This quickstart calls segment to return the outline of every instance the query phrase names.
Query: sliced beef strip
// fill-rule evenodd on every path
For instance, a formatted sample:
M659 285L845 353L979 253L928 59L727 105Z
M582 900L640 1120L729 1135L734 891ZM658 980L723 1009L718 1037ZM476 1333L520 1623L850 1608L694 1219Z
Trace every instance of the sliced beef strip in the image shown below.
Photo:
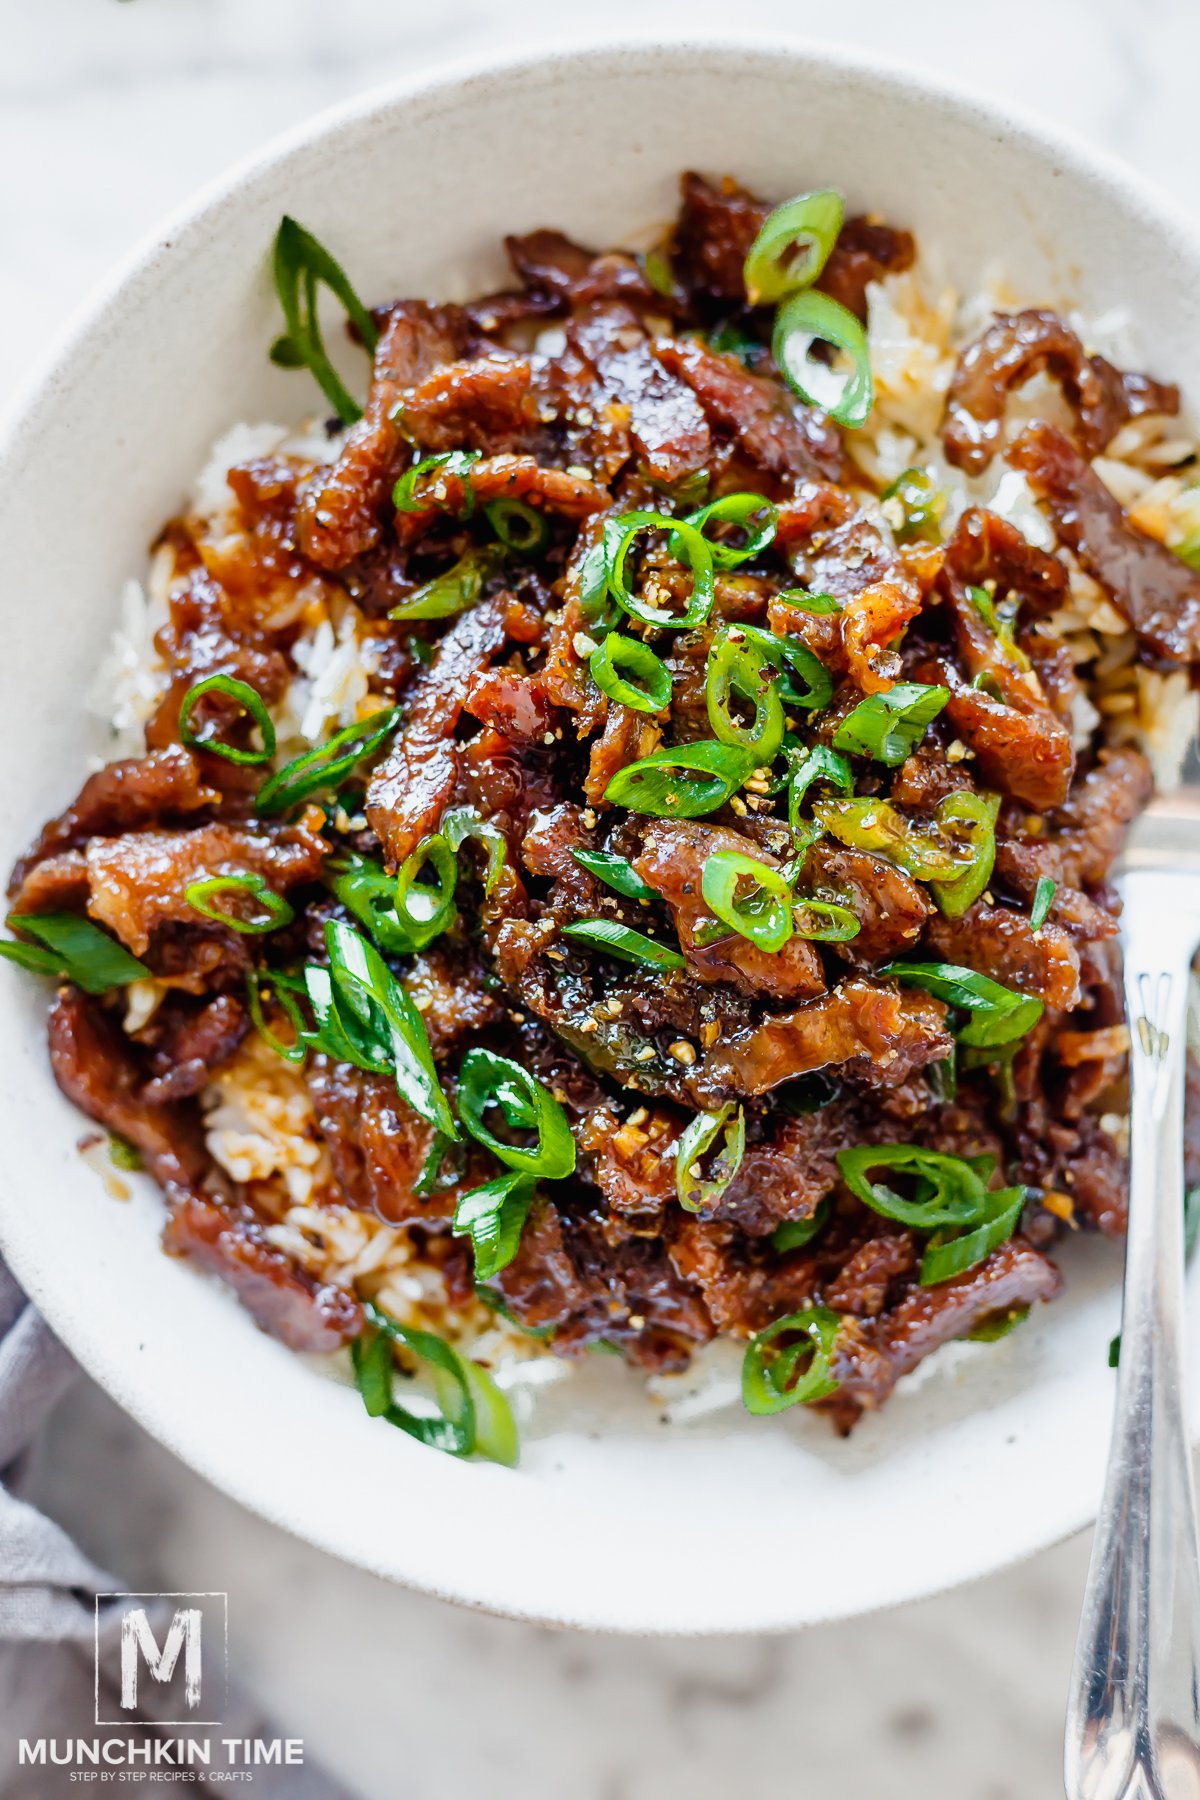
M641 852L633 861L638 875L667 901L690 970L702 983L728 982L748 994L760 994L779 1000L807 999L826 990L822 962L812 942L794 934L778 952L767 952L737 933L727 932L714 943L703 941L703 927L716 924L702 894L703 868L709 856L718 852L744 855L777 871L778 861L746 836L727 828L686 820L656 820L645 829Z
M859 919L859 933L840 948L849 960L860 966L873 966L913 948L934 909L925 889L889 862L867 852L842 848L826 842L817 842L808 853L800 883L816 897L849 905Z
M953 1042L944 1025L945 1007L913 989L900 993L888 986L852 975L828 993L789 1012L777 1014L722 1041L704 1055L690 1085L698 1095L717 1102L734 1096L766 1094L786 1081L817 1070L847 1065L869 1083L883 1088L897 1085L916 1069L947 1057Z
M366 814L383 847L390 866L401 864L423 836L434 830L455 789L460 759L453 738L470 677L488 666L504 645L504 608L501 598L486 599L454 621L439 642L434 658L414 687L403 726L370 778L366 799Z
M337 1182L348 1204L391 1225L412 1222L446 1224L453 1216L456 1192L439 1188L425 1198L413 1194L413 1186L422 1172L433 1138L433 1127L417 1116L398 1094L394 1082L320 1055L312 1058L306 1076L318 1127L328 1148Z
M714 1336L713 1322L694 1287L680 1275L659 1239L620 1235L614 1242L602 1216L573 1210L562 1217L563 1243L587 1298L555 1331L555 1349L568 1355L601 1340L617 1345L631 1362L654 1371L685 1369L694 1350Z
M557 230L539 230L520 236L507 236L503 242L515 273L529 291L551 299L560 308L581 306L597 300L624 298L650 306L661 305L661 299L649 285L635 258L619 252L596 253L579 245Z
M159 1008L140 1040L152 1045L149 1061L152 1077L143 1090L143 1100L159 1105L197 1095L209 1083L213 1072L228 1062L250 1029L250 1019L243 1001L234 994L221 994L197 1008L179 999L170 999Z
M1066 932L1049 921L1035 932L1026 914L979 900L956 919L936 914L926 925L924 944L937 959L974 968L1018 992L1039 996L1053 1010L1068 1012L1080 1002L1079 954Z
M167 1190L192 1188L204 1178L209 1166L198 1112L185 1104L155 1104L144 1096L144 1072L133 1049L99 1001L69 986L59 990L51 1007L48 1022L50 1063L57 1082L66 1097L86 1115L132 1144L140 1153L150 1174Z
M537 412L531 396L531 367L528 360L496 352L466 361L454 362L438 367L404 397L399 408L404 434L424 454L466 449L489 452L522 450L538 430Z
M1048 424L1033 424L1024 431L1008 451L1008 460L1023 474L1050 517L1060 542L1070 549L1083 567L1103 588L1152 653L1166 661L1191 663L1200 660L1200 575L1164 546L1135 527L1097 474L1064 434Z
M986 1318L1056 1296L1062 1284L1058 1269L1045 1256L1018 1237L998 1247L982 1264L953 1280L931 1287L913 1286L894 1308L882 1314L861 1338L844 1332L835 1351L833 1370L841 1385L827 1404L844 1427L852 1423L859 1411L877 1409L889 1395L897 1379L912 1370L933 1351L952 1339L963 1337Z
M330 1354L360 1334L363 1323L361 1307L347 1288L319 1283L267 1238L265 1225L248 1205L235 1203L204 1193L177 1193L171 1196L169 1217L162 1239L167 1252L186 1258L225 1281L262 1328L292 1350L318 1354Z
M181 745L174 744L140 758L112 762L88 777L73 804L44 827L34 845L15 866L8 891L14 897L34 866L46 859L80 847L92 836L113 836L151 824L172 821L218 803L221 795L203 783L197 758Z
M653 352L666 370L691 386L711 425L732 437L741 452L778 491L786 491L803 480L822 477L837 479L843 466L842 444L835 427L819 411L789 399L777 381L748 373L736 357L716 352L691 339L656 339Z
M156 633L155 644L170 673L168 685L146 727L146 743L153 752L178 746L180 706L190 687L214 674L225 674L252 686L269 707L280 701L291 677L288 662L268 631L241 616L223 589L203 571L195 571L168 599L168 622ZM197 752L201 778L205 785L236 796L247 784L256 782L257 772L212 755ZM198 727L234 718L236 730L245 730L245 716L237 706L212 695L200 703L192 722Z
M404 393L456 358L460 340L460 324L453 312L408 300L390 308L375 351L370 391L363 418L352 427L335 462L316 471L304 494L297 517L298 539L304 554L322 569L338 570L365 554L378 542L386 504L401 467L405 441L393 412Z
M1079 446L1090 457L1103 449L1126 420L1145 412L1178 413L1179 391L1142 376L1125 376L1102 358L1089 358L1078 335L1054 312L1033 309L1013 314L998 314L980 337L961 352L949 387L943 440L947 460L971 475L983 473L1000 447L1009 393L1044 369L1061 385L1066 401L1076 416Z
M667 486L709 467L713 451L706 417L691 387L669 373L651 349L649 339L632 308L612 301L595 303L574 315L567 336L579 355L594 369L599 386L593 405L619 408L627 417L630 436L647 477Z
M144 954L156 933L166 924L195 922L198 917L185 896L188 885L211 876L252 874L261 877L277 895L319 878L328 846L304 820L292 825L238 826L216 823L186 831L143 831L112 838L92 838L86 852L90 895L88 909L92 917L110 928L138 957Z
M1153 786L1150 766L1142 752L1130 746L1101 751L1094 766L1075 782L1065 803L1045 817L1028 818L1002 808L997 835L996 878L1031 903L1039 877L1054 879L1062 889L1101 890L1121 849L1128 826L1149 801Z
M906 272L916 260L916 243L911 233L871 218L857 215L846 220L816 286L843 305L863 323L867 320L867 287L891 275Z

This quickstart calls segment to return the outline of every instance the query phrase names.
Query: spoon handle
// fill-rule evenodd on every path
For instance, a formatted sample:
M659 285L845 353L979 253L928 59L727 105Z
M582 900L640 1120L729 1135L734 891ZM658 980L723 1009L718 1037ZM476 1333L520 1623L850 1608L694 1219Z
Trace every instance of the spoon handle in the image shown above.
M1183 1267L1183 1105L1190 959L1195 943L1156 897L1131 880L1126 889L1126 994L1132 1041L1131 1190L1115 1418L1106 1483L1097 1523L1072 1676L1067 1725L1065 1767L1067 1800L1200 1800L1200 1564L1182 1383Z

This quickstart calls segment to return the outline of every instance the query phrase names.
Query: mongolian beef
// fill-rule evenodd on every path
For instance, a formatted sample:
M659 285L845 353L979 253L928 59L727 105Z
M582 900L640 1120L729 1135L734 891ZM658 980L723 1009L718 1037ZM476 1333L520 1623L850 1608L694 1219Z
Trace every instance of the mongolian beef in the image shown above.
M1126 1052L1112 867L1124 834L1190 723L1189 667L1200 657L1200 490L1175 388L1109 361L1116 325L924 291L910 234L813 192L772 210L735 185L686 175L675 227L651 253L594 252L549 229L506 240L513 285L467 306L402 300L368 311L330 252L290 219L280 227L273 265L286 328L271 356L316 378L334 416L317 429L238 428L156 546L148 601L134 585L107 687L130 752L96 770L15 868L7 957L54 980L49 1052L59 1086L165 1194L167 1251L221 1276L263 1328L297 1351L349 1351L367 1410L452 1453L515 1457L506 1363L610 1349L658 1379L720 1335L742 1342L744 1404L758 1414L815 1404L844 1430L948 1339L999 1337L1062 1285L1050 1251L1065 1230L1124 1231ZM329 358L316 313L321 288L340 301L371 375L361 409ZM398 1378L423 1368L433 1381L403 1405Z

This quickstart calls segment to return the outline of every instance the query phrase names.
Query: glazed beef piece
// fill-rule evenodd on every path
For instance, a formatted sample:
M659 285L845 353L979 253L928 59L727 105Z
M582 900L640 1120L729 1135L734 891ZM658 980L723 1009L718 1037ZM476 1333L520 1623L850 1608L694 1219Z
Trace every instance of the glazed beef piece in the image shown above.
M1088 357L1077 334L1054 312L1030 310L1014 314L999 314L978 339L960 354L948 392L944 447L948 460L973 476L982 473L1000 447L1008 395L1042 370L1051 375L1062 388L1064 398L1075 416L1078 446L1088 457L1101 452L1127 420L1148 412L1175 414L1179 409L1179 391L1142 375L1125 375L1101 357Z
M186 1258L225 1281L261 1327L292 1350L328 1355L359 1335L363 1324L361 1307L347 1288L318 1282L266 1238L265 1227L250 1208L201 1193L173 1194L163 1240L168 1253Z
M1059 539L1103 588L1153 654L1167 661L1192 663L1200 657L1200 576L1172 552L1133 526L1094 470L1064 435L1051 426L1037 423L1023 432L1009 452L1009 459L1024 475L1050 517Z
M548 228L507 239L512 287L462 308L401 299L382 309L364 411L321 463L279 449L241 462L160 540L169 571L146 753L98 770L17 865L10 894L20 915L65 914L118 940L147 966L125 994L59 986L49 1016L54 1076L83 1112L133 1145L167 1196L166 1247L225 1280L262 1326L292 1348L328 1353L352 1341L400 1262L456 1316L478 1323L480 1297L565 1357L604 1345L648 1372L678 1371L716 1334L741 1341L812 1305L839 1314L828 1413L845 1430L938 1346L1056 1294L1061 1279L1047 1253L1075 1226L1117 1237L1126 1227L1127 1044L1112 873L1126 830L1151 795L1150 763L1132 743L1130 640L1078 631L1079 568L1098 582L1140 639L1139 660L1191 663L1200 647L1200 575L1132 525L1089 463L1127 420L1178 409L1175 389L1113 368L1052 312L1001 314L959 358L945 401L946 461L976 477L1001 453L1025 478L1055 533L1050 555L951 476L927 517L862 473L892 453L877 419L858 437L796 392L773 361L771 309L748 305L743 266L769 208L737 184L687 174L678 221L657 257L592 249ZM514 1190L520 1231L477 1295L477 1250L454 1224L460 1202L508 1168L467 1127L473 1049L515 1062L559 1107L576 1146L573 1170ZM952 1281L921 1286L928 1235L885 1216L844 1158L859 1147L909 1146L974 1163L992 1187L1025 1187L1018 1232ZM193 705L197 746L179 741L183 698L212 674L250 684L277 721L282 762L325 705L325 733L394 705L390 736L277 817L261 815L254 718L221 684ZM1016 1043L963 1043L969 1012L896 975L895 963L950 964L1042 1002L1040 1017ZM911 235L866 215L846 220L817 285L865 322L878 284L913 265ZM791 901L791 935L766 950L755 880L704 898L709 859L732 855ZM295 915L275 925L234 894L230 924L200 915L187 893L209 875L265 884ZM1057 384L1073 425L1008 431L1009 397L1038 374ZM230 1152L229 1108L299 1141L285 1168ZM350 926L375 939L374 1001L335 982ZM383 1074L389 1056L433 1074L464 1132L443 1140L409 1073ZM515 1085L500 1088L487 1128L526 1143L538 1128ZM707 759L708 791L659 761L621 788L631 764L683 750ZM944 686L944 709L914 720L908 684ZM953 840L971 892L954 891L932 852ZM711 546L712 570L673 526L691 518ZM713 657L748 645L722 692ZM292 1257L297 1204L308 1250Z

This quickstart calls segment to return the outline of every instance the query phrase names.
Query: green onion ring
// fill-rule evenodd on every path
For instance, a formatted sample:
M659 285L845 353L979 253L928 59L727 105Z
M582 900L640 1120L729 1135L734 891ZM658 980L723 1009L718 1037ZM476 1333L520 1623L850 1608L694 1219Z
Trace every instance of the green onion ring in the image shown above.
M457 883L457 864L454 852L443 834L434 834L423 839L404 862L397 874L394 893L395 910L402 929L408 933L416 950L422 949L451 926L457 916L454 897ZM419 882L418 877L427 865L431 865L437 877L436 885Z
M780 306L776 316L771 347L776 364L791 387L809 404L822 405L832 418L850 428L862 427L872 410L874 394L867 339L864 328L852 312L824 293L809 291L793 295ZM817 365L809 364L808 353L815 340L828 343L850 355L853 366L833 404L825 404L812 392L812 377Z
M831 1210L829 1201L826 1197L820 1201L812 1214L804 1219L784 1221L771 1234L771 1244L776 1251L782 1254L804 1247L817 1236L827 1222Z
M207 751L238 765L257 765L269 762L276 751L276 730L266 706L258 692L248 684L226 674L213 674L191 687L181 703L179 715L179 740L187 747ZM198 702L208 693L217 693L236 702L252 719L262 733L263 747L259 750L243 750L224 743L218 739L201 737L191 727L191 715Z
M657 891L644 882L627 859L614 853L573 848L571 854L574 860L603 883L627 898L651 901L658 899Z
M693 628L703 623L711 610L714 594L714 563L711 545L693 525L651 511L633 511L608 522L604 528L603 543L607 584L611 597L627 614L645 624L672 629ZM692 592L683 611L678 614L653 605L631 591L625 576L626 559L633 543L641 533L659 530L671 532L682 553L675 558L689 568L693 577Z
M590 655L589 666L593 680L606 696L620 704L641 712L654 713L665 710L671 703L671 675L665 663L644 643L614 631L608 633L600 647ZM645 683L641 688L621 675L622 668Z
M833 1393L839 1384L832 1373L831 1360L842 1321L839 1314L826 1307L811 1307L778 1319L751 1339L743 1361L742 1384L743 1402L747 1411L756 1416L773 1415L798 1404L810 1404ZM768 1349L781 1335L798 1334L801 1342L768 1355ZM797 1368L808 1358L808 1367L797 1377Z
M393 505L398 511L408 514L421 514L432 508L443 511L454 511L465 520L474 512L475 496L468 477L472 467L479 459L481 452L457 450L426 457L405 472L396 482L392 496ZM445 498L444 488L441 499L437 497L438 479L456 478L461 483L463 498L459 508L451 508ZM427 486L431 491L418 493L419 484Z
M482 596L485 586L503 565L507 553L501 544L486 544L465 553L450 569L426 582L388 612L388 618L395 620L430 620L454 616L474 606Z
M861 1145L837 1152L836 1160L845 1184L862 1203L880 1215L917 1231L931 1231L941 1227L974 1227L986 1214L987 1192L981 1168L986 1164L990 1171L992 1158L969 1160L911 1144ZM872 1170L893 1168L909 1175L917 1182L917 1195L907 1199L882 1182L870 1179Z
M478 1047L467 1052L460 1067L458 1101L460 1118L474 1137L510 1168L528 1176L559 1180L575 1170L576 1146L563 1107L544 1086L517 1063ZM535 1131L537 1140L530 1148L497 1139L485 1122L486 1112L497 1105L510 1128Z
M500 499L485 505L485 515L497 537L507 548L524 555L535 555L544 550L549 540L549 525L544 516L527 503L513 499Z
M460 1197L455 1210L452 1229L456 1235L470 1237L473 1248L475 1281L489 1281L512 1261L518 1250L522 1231L534 1197L535 1185L525 1174L513 1172L499 1177Z
M1030 924L1034 931L1040 930L1045 923L1052 906L1057 887L1056 880L1044 875L1038 878L1030 911Z
M932 880L929 887L941 912L949 918L960 917L985 890L993 872L996 855L995 825L1000 803L998 795L959 790L943 798L936 808L936 823L942 829L949 825L965 825L974 848L974 860L964 872L951 880Z
M793 911L794 926L797 935L811 941L840 943L849 941L858 936L861 930L861 920L852 907L845 904L812 897L800 898Z
M767 953L778 953L790 939L794 931L792 890L780 872L751 857L735 851L714 851L707 857L703 866L701 887L705 903L719 920ZM751 893L738 897L739 882L750 882Z
M782 745L785 723L777 665L747 632L735 628L718 633L708 653L705 683L706 709L716 740L740 748L753 756L756 766L768 766ZM732 713L731 702L734 694L755 707L752 725L743 725Z
M685 523L702 533L706 524L734 524L746 531L746 542L740 546L708 538L714 567L718 569L734 568L760 554L774 539L778 521L778 508L762 495L750 492L739 492L720 497L687 516ZM681 545L674 532L668 544L673 555L680 555ZM755 514L763 515L757 525L750 522Z
M262 876L255 872L241 875L218 875L190 883L185 890L185 900L201 916L227 927L241 934L259 934L280 928L290 923L295 917L294 909L286 899L272 889ZM254 901L266 914L265 918L246 920L210 903L221 893L240 894Z
M747 297L751 305L775 303L791 293L810 287L820 276L845 221L842 195L829 189L803 194L773 209L762 225L746 257L743 271Z
M744 1109L729 1102L714 1112L702 1112L696 1115L680 1137L676 1154L676 1193L680 1205L689 1212L699 1213L715 1206L735 1179L744 1157L746 1139ZM701 1170L701 1162L718 1137L722 1136L722 1147L716 1158L712 1174L706 1177Z
M946 963L924 963L900 961L883 965L876 973L919 987L949 1004L970 1011L971 1021L957 1033L959 1042L967 1047L985 1049L1011 1044L1031 1030L1041 1018L1045 1005L1039 997L1019 993L968 967Z

